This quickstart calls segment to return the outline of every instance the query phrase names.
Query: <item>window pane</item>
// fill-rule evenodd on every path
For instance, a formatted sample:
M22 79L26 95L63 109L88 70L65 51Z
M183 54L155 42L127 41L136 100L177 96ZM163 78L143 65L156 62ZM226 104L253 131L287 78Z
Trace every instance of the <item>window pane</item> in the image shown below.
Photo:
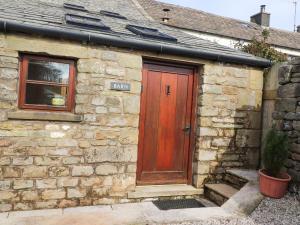
M33 59L29 59L28 70L28 77L27 79L31 80L35 80L51 82L62 83L67 84L69 79L69 64L54 62L50 62L41 60Z
M48 105L50 106L57 107L64 107L66 106L67 94L67 87L52 86L36 84L27 84L26 87L26 104Z

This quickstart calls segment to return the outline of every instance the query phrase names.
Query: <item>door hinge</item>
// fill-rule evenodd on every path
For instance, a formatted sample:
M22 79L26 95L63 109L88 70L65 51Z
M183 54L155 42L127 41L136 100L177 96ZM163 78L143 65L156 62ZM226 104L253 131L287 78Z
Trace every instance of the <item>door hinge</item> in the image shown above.
M141 85L141 93L143 93L143 85Z

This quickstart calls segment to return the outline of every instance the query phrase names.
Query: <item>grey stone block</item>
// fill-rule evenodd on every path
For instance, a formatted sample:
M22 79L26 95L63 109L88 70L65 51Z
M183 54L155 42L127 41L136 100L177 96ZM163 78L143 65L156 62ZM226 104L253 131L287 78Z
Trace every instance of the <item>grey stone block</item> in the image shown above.
M300 83L300 77L296 77L298 78L292 78L291 81L293 83Z
M296 107L297 101L295 98L286 98L282 99L279 99L276 101L275 110L279 112L294 112L296 111Z
M300 65L294 65L291 70L291 72L295 73L299 73L300 71Z
M299 78L300 77L300 73L291 73L291 78Z
M300 57L296 57L294 58L291 60L290 60L289 64L295 65L299 65L300 63Z
M272 118L275 120L280 120L284 119L284 118L286 114L287 113L281 112L276 111L272 113Z
M291 149L291 152L294 152L300 154L300 144L294 143L291 145L290 151Z
M300 173L297 171L293 169L289 169L288 171L289 175L293 176L292 177L292 180L295 182L300 182Z
M291 69L294 68L290 65L283 65L285 66L281 66L278 71L278 79L280 84L285 84L290 82L291 76Z
M285 163L285 167L289 168L293 168L295 164L295 163L292 159L288 159Z
M290 131L293 130L293 122L291 121L284 121L283 124L282 130L286 131Z
M278 88L278 97L282 98L299 97L300 95L300 83L293 83L289 84L283 85Z
M293 128L296 130L300 130L300 121L293 121ZM298 143L300 140L299 138Z
M288 112L290 113L285 114L284 119L289 120L300 120L300 113Z

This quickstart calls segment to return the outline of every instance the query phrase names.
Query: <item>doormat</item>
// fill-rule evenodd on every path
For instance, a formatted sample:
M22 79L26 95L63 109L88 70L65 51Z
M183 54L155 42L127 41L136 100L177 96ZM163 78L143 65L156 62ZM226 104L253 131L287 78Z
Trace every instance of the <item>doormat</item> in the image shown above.
M198 201L194 199L177 199L175 200L159 200L153 201L153 204L158 208L161 210L179 209L192 208L197 208L206 207Z

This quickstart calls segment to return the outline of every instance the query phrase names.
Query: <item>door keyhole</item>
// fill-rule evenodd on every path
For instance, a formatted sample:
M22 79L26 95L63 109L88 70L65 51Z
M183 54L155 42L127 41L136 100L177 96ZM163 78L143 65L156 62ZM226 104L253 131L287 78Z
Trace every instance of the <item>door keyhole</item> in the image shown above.
M166 95L170 95L171 94L171 90L169 89L171 89L170 85L166 85Z

